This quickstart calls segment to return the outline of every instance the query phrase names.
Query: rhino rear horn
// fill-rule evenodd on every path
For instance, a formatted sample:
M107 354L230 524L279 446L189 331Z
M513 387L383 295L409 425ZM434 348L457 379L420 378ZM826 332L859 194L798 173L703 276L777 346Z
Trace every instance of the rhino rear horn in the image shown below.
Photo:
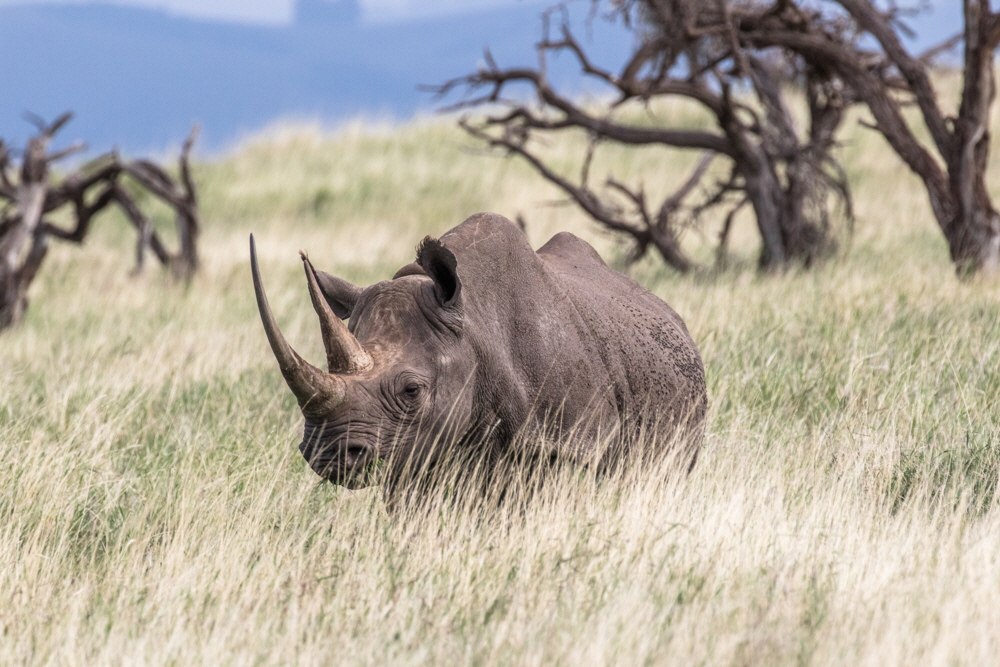
M370 369L373 365L372 358L350 331L341 319L332 310L320 287L315 270L305 253L299 252L302 258L312 304L319 318L323 341L327 357L329 371L333 373L348 374L358 373Z
M308 417L323 417L334 407L343 401L346 391L344 381L336 376L316 368L300 357L289 344L281 332L270 309L260 276L254 238L251 234L250 239L251 268L257 304L265 332L282 374L287 384L297 399L302 412Z
M317 269L315 273L320 291L335 315L341 319L346 319L350 317L356 303L362 292L360 288L347 281Z

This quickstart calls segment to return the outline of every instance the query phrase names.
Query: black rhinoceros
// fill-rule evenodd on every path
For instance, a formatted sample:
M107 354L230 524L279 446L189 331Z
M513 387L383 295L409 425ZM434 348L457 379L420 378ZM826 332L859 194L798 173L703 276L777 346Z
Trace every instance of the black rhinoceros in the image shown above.
M251 263L257 301L266 333L286 382L297 398L306 422L300 450L314 471L328 480L356 489L371 482L367 472L379 461L389 483L408 470L432 468L442 452L469 449L501 455L517 443L533 442L548 459L563 459L604 467L638 451L644 455L679 454L685 463L693 464L702 438L707 399L702 360L685 324L670 306L627 277L609 268L589 244L568 232L557 234L535 253L518 227L498 214L476 214L435 241L428 237L420 244L415 262L401 268L393 278L363 289L315 269L304 254L303 261L312 303L319 316L329 373L308 364L289 346L275 323L261 283L252 236Z

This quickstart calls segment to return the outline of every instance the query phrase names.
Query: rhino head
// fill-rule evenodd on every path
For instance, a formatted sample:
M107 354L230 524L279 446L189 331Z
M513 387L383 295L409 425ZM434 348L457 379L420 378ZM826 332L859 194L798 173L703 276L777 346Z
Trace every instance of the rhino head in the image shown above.
M386 461L391 468L417 469L432 464L442 443L453 441L468 430L472 419L472 385L476 359L467 341L463 340L461 287L454 255L437 241L428 238L421 244L417 262L401 269L394 278L363 289L315 269L305 254L301 254L312 304L318 316L329 369L323 372L300 357L283 337L269 306L259 273L254 241L250 236L251 266L256 298L266 335L284 378L296 398L306 422L300 450L312 469L326 480L354 489L374 483L373 471Z

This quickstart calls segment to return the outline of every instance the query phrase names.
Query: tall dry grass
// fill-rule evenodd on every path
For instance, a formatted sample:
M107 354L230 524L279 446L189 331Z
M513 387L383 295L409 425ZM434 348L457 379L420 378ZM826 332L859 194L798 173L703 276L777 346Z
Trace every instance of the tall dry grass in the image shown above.
M740 220L740 252L728 271L681 279L649 260L632 273L681 312L705 358L711 403L708 434L698 465L688 478L641 470L601 484L569 473L524 505L427 500L387 515L376 489L353 492L318 483L296 450L301 418L274 365L255 312L246 257L247 234L255 232L272 306L291 341L310 359L323 357L295 252L307 248L317 265L363 284L390 277L424 234L439 234L479 209L526 216L535 246L560 229L576 231L616 262L624 250L570 208L545 205L557 195L518 163L480 156L449 123L424 121L396 128L277 127L199 169L205 216L205 273L187 290L152 271L136 281L127 276L130 241L120 221L104 220L85 248L56 248L36 286L25 326L0 337L0 664L910 664L991 664L1000 653L1000 511L996 491L1000 465L1000 285L957 282L919 186L873 133L848 128L843 149L860 211L855 237L843 256L812 271L762 278L753 272L752 220ZM681 181L693 156L608 150L597 167L645 177L650 189ZM705 259L711 252L711 223L703 238L689 234L690 252ZM567 168L579 142L549 147Z

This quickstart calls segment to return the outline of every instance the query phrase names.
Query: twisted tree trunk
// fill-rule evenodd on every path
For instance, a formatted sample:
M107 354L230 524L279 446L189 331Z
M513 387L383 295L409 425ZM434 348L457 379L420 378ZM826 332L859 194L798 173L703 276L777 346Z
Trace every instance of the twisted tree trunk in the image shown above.
M1000 273L1000 217L992 205L985 182L990 140L989 123L990 109L995 97L995 77L992 54L1000 39L1000 17L990 11L988 0L965 0L965 45L964 52L965 78L962 99L958 115L953 124L952 149L947 157L947 169L949 177L950 204L937 219L949 244L952 259L960 273Z
M881 10L870 0L837 0L853 21L857 33L867 33L880 45L881 54L860 49L854 40L820 25L795 22L796 14L788 10L795 4L787 1L765 21L750 22L743 33L754 45L783 48L804 58L814 68L836 72L871 112L876 128L910 169L921 179L928 194L932 212L948 244L956 271L963 276L979 273L1000 273L1000 218L991 201L985 183L989 149L989 114L995 95L994 52L1000 42L1000 13L991 11L989 0L963 0L964 80L961 103L956 117L948 118L942 111L931 80L928 58L911 55L904 47L895 28L895 9ZM899 96L902 92L918 110L930 140L928 147L903 116Z
M9 207L14 209L13 215L0 217L0 330L15 324L21 320L27 307L27 289L36 274L47 252L47 242L40 229L48 188L50 157L48 153L48 146L53 136L70 119L68 114L61 117L30 140L21 165L20 182L14 185L8 173L9 152L0 144L0 181L2 181L3 193L10 202Z

